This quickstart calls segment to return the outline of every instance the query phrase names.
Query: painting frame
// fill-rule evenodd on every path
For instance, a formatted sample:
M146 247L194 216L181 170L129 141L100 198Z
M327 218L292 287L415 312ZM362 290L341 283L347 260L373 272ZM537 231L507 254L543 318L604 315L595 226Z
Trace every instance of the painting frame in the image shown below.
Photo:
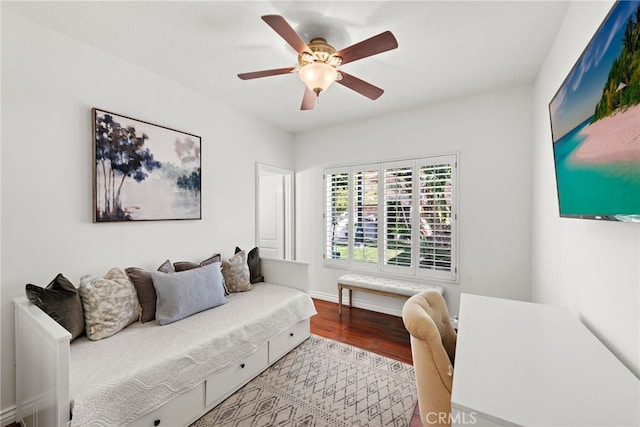
M92 126L92 172L93 198L92 207L94 223L180 220L202 220L201 136L94 107L91 110Z

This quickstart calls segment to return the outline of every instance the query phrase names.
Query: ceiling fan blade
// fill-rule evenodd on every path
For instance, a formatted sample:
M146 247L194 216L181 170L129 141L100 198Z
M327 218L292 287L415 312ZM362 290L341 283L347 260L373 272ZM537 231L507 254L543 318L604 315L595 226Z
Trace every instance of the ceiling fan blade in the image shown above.
M295 69L292 67L287 67L285 68L273 69L254 72L251 72L238 74L238 77L243 80L253 79L258 78L271 76L283 74L287 74L293 71Z
M360 42L345 48L335 54L342 58L342 65L351 62L397 48L398 44L396 39L390 31L386 31L382 33Z
M336 80L336 82L341 84L367 97L372 100L375 100L381 96L384 92L384 90L362 80L349 74L345 73L344 71L340 71L342 75L342 80Z
M317 95L307 87L305 85L305 90L301 106L301 110L310 110L314 108L316 104L317 100Z
M306 52L312 53L307 45L296 32L282 16L278 15L266 15L261 18L277 33L299 54Z

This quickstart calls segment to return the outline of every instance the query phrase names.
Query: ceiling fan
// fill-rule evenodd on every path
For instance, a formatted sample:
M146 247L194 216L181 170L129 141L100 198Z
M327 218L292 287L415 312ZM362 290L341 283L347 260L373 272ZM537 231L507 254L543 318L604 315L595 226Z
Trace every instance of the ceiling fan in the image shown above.
M281 15L266 15L261 18L292 47L298 54L298 67L289 67L238 74L239 79L245 80L297 72L306 86L300 110L310 110L314 108L320 93L325 90L335 81L373 100L381 96L384 91L373 85L338 69L341 65L397 48L398 44L393 34L389 30L338 51L323 38L314 38L307 44L302 39Z

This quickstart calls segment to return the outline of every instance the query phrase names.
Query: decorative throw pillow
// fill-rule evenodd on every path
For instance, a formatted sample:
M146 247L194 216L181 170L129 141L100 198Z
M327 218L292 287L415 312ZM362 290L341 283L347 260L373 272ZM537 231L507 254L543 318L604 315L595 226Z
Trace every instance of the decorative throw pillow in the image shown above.
M133 284L140 304L142 313L140 319L142 323L150 321L155 318L156 300L157 296L153 284L150 272L139 268L129 267L124 270Z
M146 270L134 267L124 269L135 288L142 312L140 319L142 323L150 321L155 319L156 305L157 295L153 283L150 272ZM174 268L169 259L158 267L158 271L168 272L175 272Z
M204 266L216 262L221 262L222 260L221 255L218 253L207 259L198 264L191 262L186 261L178 262L173 263L173 266L176 272L188 270L195 268Z
M246 254L244 250L237 253L227 261L222 261L222 272L224 279L226 289L230 292L240 292L252 290L253 286L250 281L250 273L246 258Z
M155 317L158 324L165 325L184 318L204 310L218 306L226 303L219 262L215 262L205 266L174 273L151 272L151 274L157 295L156 313Z
M163 264L162 263L158 269L158 271L169 273L171 272L175 272L175 269L169 259L167 259Z
M193 269L197 268L211 264L215 262L221 263L222 259L221 255L218 253L207 259L198 264L191 262L185 261L172 263L176 273L177 272L184 271ZM226 285L224 281L224 276L222 279L222 283L224 290L224 295L229 295L229 291L227 290Z
M264 278L261 272L259 252L259 247L255 247L247 253L247 263L249 268L250 274L250 282L253 284L261 282L264 282ZM235 252L236 254L242 250L238 247L236 247Z
M81 300L77 290L73 284L66 278L62 274L58 274L45 288L31 284L27 284L25 288L27 299L46 313L68 331L71 333L73 340L83 334L85 329L83 308Z
M116 268L111 268L103 278L86 275L81 277L79 291L84 310L85 326L87 337L92 340L99 340L113 335L140 318L141 310L135 287L124 272Z

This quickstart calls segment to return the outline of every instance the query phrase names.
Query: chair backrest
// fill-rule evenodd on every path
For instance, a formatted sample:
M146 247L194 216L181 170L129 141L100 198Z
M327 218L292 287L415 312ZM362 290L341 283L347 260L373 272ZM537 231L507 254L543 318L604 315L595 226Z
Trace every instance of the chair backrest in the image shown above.
M451 324L445 300L437 291L425 291L408 299L404 305L402 315L404 324L411 336L411 344L421 418L423 425L450 426L451 398L451 390L453 379L453 368L457 335Z

